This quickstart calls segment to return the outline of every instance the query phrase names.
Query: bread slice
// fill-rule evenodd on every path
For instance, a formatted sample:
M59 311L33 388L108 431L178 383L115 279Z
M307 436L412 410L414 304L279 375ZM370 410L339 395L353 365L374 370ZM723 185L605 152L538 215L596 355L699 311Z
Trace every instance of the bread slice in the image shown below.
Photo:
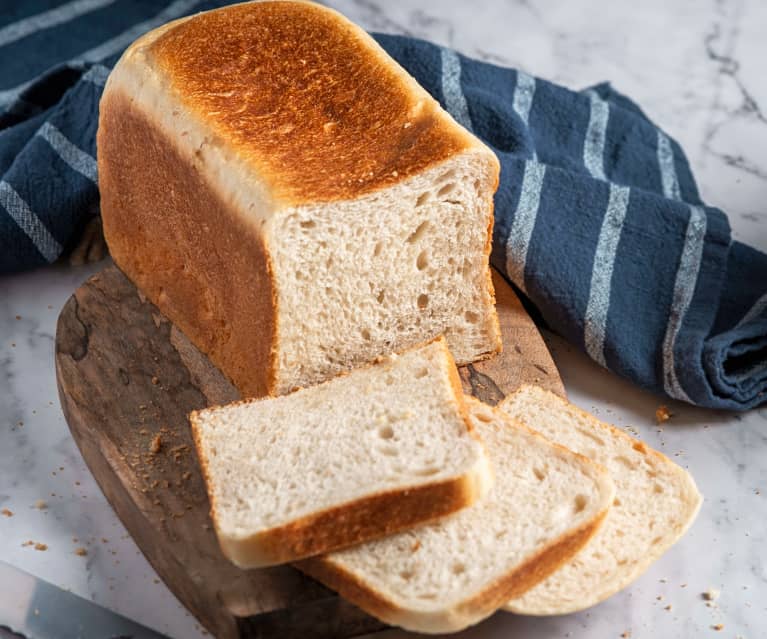
M447 518L387 538L301 562L297 566L380 620L415 631L433 633L457 631L484 619L510 598L528 590L575 554L596 531L613 498L613 485L605 471L585 458L549 442L497 410L466 397L471 422L481 436L495 469L496 481L488 496L473 506Z
M597 604L623 588L639 576L689 529L699 509L702 499L691 476L666 457L614 427L604 423L555 395L536 386L524 386L500 404L500 408L516 419L534 428L550 439L595 461L609 470L616 488L616 497L603 525L587 546L568 563L544 581L507 604L507 609L518 614L551 615L575 612Z
M498 183L499 163L492 151L462 127L366 33L333 10L310 2L276 1L237 4L172 22L141 37L126 51L108 78L100 106L98 138L99 187L105 236L116 265L249 397L283 393L317 383L387 353L398 352L444 334L458 363L468 363L501 350L489 265L493 217L493 195Z
M193 413L190 417L196 446L210 496L212 517L224 554L240 567L250 568L283 563L385 535L453 512L474 503L492 485L492 471L481 444L467 419L456 367L442 337L432 343L314 387L281 397L243 402Z

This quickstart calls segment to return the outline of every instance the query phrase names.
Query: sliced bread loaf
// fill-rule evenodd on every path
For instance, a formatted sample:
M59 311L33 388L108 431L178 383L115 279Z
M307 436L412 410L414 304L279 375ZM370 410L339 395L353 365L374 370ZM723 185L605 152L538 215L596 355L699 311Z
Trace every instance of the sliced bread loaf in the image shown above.
M467 419L456 367L442 337L432 343L316 386L283 397L243 402L193 413L190 417L197 450L209 492L212 517L224 554L242 568L283 563L387 534L453 512L473 503L492 484L492 472L481 444Z
M484 619L511 597L519 596L575 554L597 529L613 498L613 485L605 471L585 458L553 444L502 413L467 396L470 420L482 438L495 469L496 481L489 494L473 506L447 518L390 537L298 563L298 567L371 614L385 621L414 631L432 633L456 631Z
M499 162L491 150L461 126L364 31L338 13L315 2L277 1L236 4L178 20L145 34L126 51L108 78L99 109L98 168L104 233L116 265L249 397L286 393L369 362L382 353L398 352L444 334L458 362L465 363L489 356L501 348L489 263L493 218L493 195L498 184Z
M534 615L564 614L584 609L600 602L623 588L636 578L682 536L697 515L702 499L691 476L666 457L614 427L604 423L555 395L536 386L525 386L501 402L500 407L514 418L532 427L550 439L595 461L609 470L616 488L615 499L603 525L587 546L568 563L535 587L508 603L507 608L512 612Z

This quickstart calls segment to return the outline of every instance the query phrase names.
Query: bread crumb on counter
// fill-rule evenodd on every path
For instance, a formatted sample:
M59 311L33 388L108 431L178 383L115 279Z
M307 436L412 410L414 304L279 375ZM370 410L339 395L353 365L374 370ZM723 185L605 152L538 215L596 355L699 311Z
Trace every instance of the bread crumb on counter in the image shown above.
M35 502L34 507L39 510L42 510L47 509L48 505L46 501L44 500L40 499Z
M671 414L668 409L666 405L660 405L656 410L655 414L656 422L660 424L661 423L668 421L671 416Z
M12 511L6 508L3 508L0 512L0 513L6 517L11 517L15 514Z
M720 623L713 625L712 628L713 629L717 631L722 631L724 628L724 624Z
M34 549L38 551L45 551L49 548L46 544L39 542L38 542L34 544Z
M87 556L88 552L87 551L84 547L79 547L75 549L74 553L79 556Z
M719 597L721 593L718 589L710 588L702 594L703 599L710 601L716 601Z

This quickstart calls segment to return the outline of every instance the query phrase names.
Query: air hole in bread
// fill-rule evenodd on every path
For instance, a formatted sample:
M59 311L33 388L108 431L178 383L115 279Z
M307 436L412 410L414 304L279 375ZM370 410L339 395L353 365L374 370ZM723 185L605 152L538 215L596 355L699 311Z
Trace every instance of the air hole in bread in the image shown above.
M584 510L588 502L587 498L583 495L577 494L574 500L573 508L575 513L579 513Z
M386 386L387 385L393 385L395 381L393 377L390 375L388 375L385 379Z
M630 470L635 470L636 466L631 460L624 456L616 456L613 460L623 465Z
M660 484L656 483L653 488L654 493L659 494L663 493L664 491L664 489Z
M376 299L379 304L382 304L384 300L384 290L381 290L378 294L376 298ZM380 321L379 323L379 328L380 326Z
M416 266L419 271L424 270L428 265L428 252L425 250L418 254L416 261Z
M425 221L418 225L418 226L415 230L407 239L407 243L414 243L418 241L424 234L427 230L429 226L429 221Z
M546 473L541 469L534 466L533 471L533 472L536 477L539 481L543 481L546 477Z
M473 183L473 189L479 193L481 187L481 183L480 180L475 180Z
M435 593L425 593L417 595L417 598L421 600L433 600L437 599L437 594Z
M409 580L413 577L415 573L413 571L409 570L404 570L399 573L400 577L405 580Z
M613 505L614 507L618 507L622 505L622 504L621 500L617 497L615 497L613 501Z
M380 254L382 250L382 244L381 242L377 242L374 247L373 254L374 257L378 257Z
M490 415L488 415L483 412L478 411L474 413L474 417L479 421L483 422L484 423L492 423L493 419Z
M415 204L416 207L419 207L427 203L431 196L431 192L425 192L418 196L418 197Z
M599 437L592 432L586 429L582 428L577 428L579 433L595 442L601 446L604 446L605 444L604 440Z
M616 529L614 532L614 534L618 537L624 537L625 535L624 531L620 529Z
M422 378L428 375L429 371L426 367L424 367L416 371L415 376L418 379Z
M657 536L651 541L651 545L658 545L662 540L662 536Z
M480 317L478 313L471 311L466 311L465 314L465 318L468 323L475 324L479 322Z
M437 198L444 198L455 190L457 186L456 183L451 182L441 187L437 193Z
M365 328L364 327L361 331L361 335L363 339L367 341L371 340L371 334L369 330Z
M444 182L452 179L456 177L456 172L454 169L450 169L444 173L438 178L437 182Z
M300 222L300 227L304 229L308 229L315 228L316 226L316 222L312 220L308 220Z
M394 431L392 427L387 425L382 427L378 429L378 436L383 439L390 439L394 437Z
M429 296L425 294L422 294L418 296L417 301L418 308L422 310L427 308L429 301Z
M459 562L453 564L452 569L453 574L458 575L462 574L465 572L466 568L464 564Z
M427 467L418 470L413 473L417 476L430 476L438 473L440 469L437 467Z
M623 566L627 564L628 563L628 559L624 559L626 558L619 560L617 563L618 566Z
M383 455L394 457L398 455L398 451L396 447L392 446L380 446L378 449L380 453L385 454ZM397 472L401 472L398 469Z

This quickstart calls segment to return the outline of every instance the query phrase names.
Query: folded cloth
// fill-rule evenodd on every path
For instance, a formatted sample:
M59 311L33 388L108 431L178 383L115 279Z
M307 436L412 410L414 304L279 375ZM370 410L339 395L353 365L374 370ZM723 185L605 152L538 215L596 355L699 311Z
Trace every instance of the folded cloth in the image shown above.
M520 72L467 58L449 49L411 38L376 34L378 41L462 124L489 144L501 158L501 181L496 200L492 263L514 283L550 326L601 365L655 392L702 406L740 410L767 403L767 255L731 239L727 218L721 211L702 203L685 154L676 142L653 124L634 103L604 84L578 93ZM20 271L56 260L72 243L81 228L98 210L95 140L99 97L109 69L125 47L141 33L182 15L228 3L179 0L162 4L152 1L74 0L40 12L40 2L14 3L0 12L0 272Z

